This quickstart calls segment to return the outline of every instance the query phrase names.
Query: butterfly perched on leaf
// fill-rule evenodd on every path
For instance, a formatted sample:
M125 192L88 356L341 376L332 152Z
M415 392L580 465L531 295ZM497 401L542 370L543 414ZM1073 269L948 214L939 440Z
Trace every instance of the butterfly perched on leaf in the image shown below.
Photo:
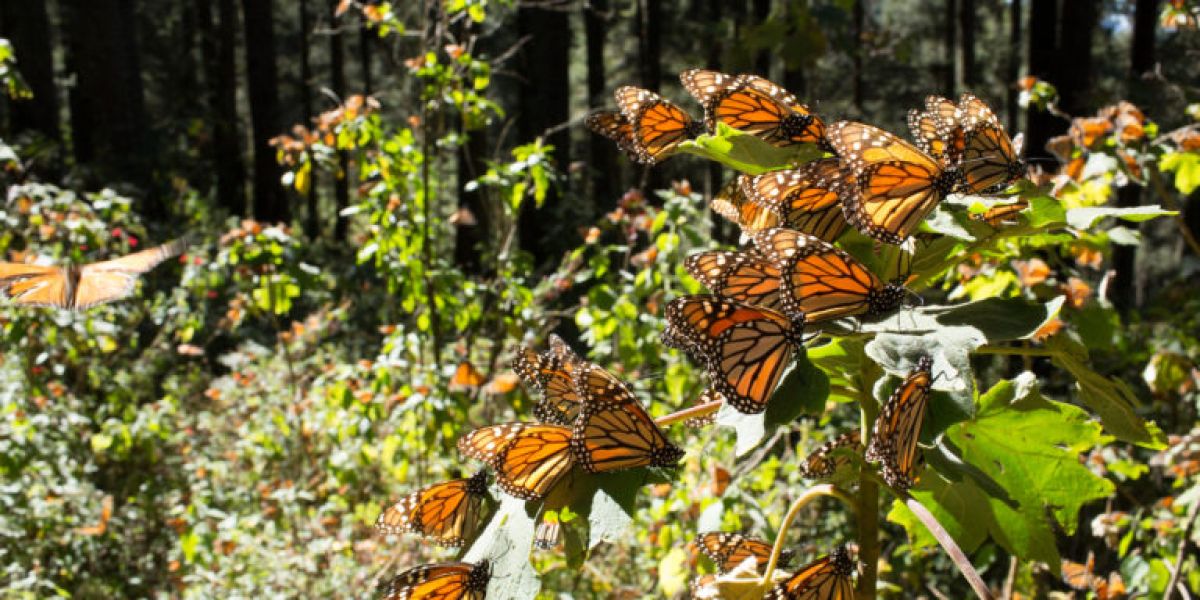
M754 177L745 176L741 178L744 193L753 203L764 207L776 216L776 221L782 226L801 231L831 242L837 239L847 226L840 198L854 183L853 175L843 170L838 159L821 159L806 164L800 168L768 172Z
M7 296L13 304L82 310L130 296L139 277L164 261L182 254L190 243L186 237L160 246L115 259L86 265L61 267L14 263L0 263L0 292Z
M844 251L816 237L786 228L776 228L759 232L752 237L762 259L780 273L780 297L784 311L798 311L805 315L806 323L815 323L844 317L861 315L876 316L892 311L902 303L907 291L897 282L884 283L862 263Z
M824 144L824 123L791 93L766 79L752 74L732 75L705 69L690 69L682 72L679 76L684 87L704 107L706 124L711 131L719 121L730 127L756 136L773 145L782 146L805 143Z
M791 363L796 348L800 345L804 320L797 321L772 310L731 301L714 295L692 295L675 299L665 308L667 326L661 337L665 344L685 351L706 368L714 390L739 411L754 414L763 412L783 373Z
M828 555L820 558L802 567L785 580L777 584L763 596L764 600L851 600L855 599L852 578L855 568L854 562L845 547L838 547Z
M929 155L940 160L946 167L960 163L965 143L963 132L958 121L958 104L942 96L930 95L925 98L925 110L911 109L908 114L908 124L917 147Z
M575 465L571 444L571 428L561 426L517 422L490 426L473 430L458 440L458 449L464 455L483 462L494 470L497 482L505 493L524 500L542 500L550 491Z
M460 562L423 565L404 571L381 587L384 600L484 600L491 576L490 563L485 560L475 564Z
M855 183L847 187L842 199L844 214L848 222L865 234L881 242L898 244L906 240L932 210L956 187L962 176L957 168L944 166L941 161L929 155L895 135L867 124L840 120L827 129L827 139L840 157L842 167L854 177Z
M894 489L906 490L916 483L917 472L924 462L918 443L928 404L930 394L932 361L929 357L921 357L914 368L884 404L874 424L872 437L865 453L866 460L881 462L883 479Z
M375 528L384 534L413 533L445 546L456 547L475 537L480 520L482 508L487 497L487 472L481 470L470 478L456 479L427 486L409 494L385 509L375 522Z
M573 371L585 362L558 336L552 334L549 338L549 350L540 354L528 347L521 348L513 364L513 369L527 386L534 388L542 395L542 401L534 407L534 416L545 423L569 426L573 424L579 412L581 400L574 386Z
M644 466L673 467L684 454L683 450L671 443L647 413L628 386L605 369L593 364L584 364L574 371L574 379L577 392L582 400L582 406L573 428L571 443L577 461L587 472L600 473Z
M1026 172L1026 165L1019 157L1019 148L1009 136L990 107L978 97L965 92L959 100L956 118L963 135L963 148L959 166L961 172L960 191L967 193L992 193L1002 190L1011 182L1024 176Z
M981 213L974 213L970 215L970 219L985 222L993 228L999 228L1005 224L1017 221L1017 215L1029 207L1029 201L1020 199L1015 202L1006 204L1002 204L994 206Z
M780 214L765 204L750 198L746 191L747 176L739 176L726 184L715 194L710 202L710 208L722 217L738 226L742 233L748 235L763 229L778 226L781 221Z
M709 532L697 536L696 543L701 551L715 564L719 573L729 572L750 558L754 559L756 569L760 570L767 565L774 546L766 541L738 533L718 532ZM787 568L795 557L791 550L783 550L777 563L780 568Z
M847 453L862 451L861 436L859 430L853 430L837 437L824 444L819 448L808 455L800 467L802 474L808 479L827 479L833 476L839 468L852 462Z
M630 147L636 160L641 163L654 165L674 153L680 143L704 133L703 124L695 121L686 111L651 91L631 86L616 89L615 97L622 114L631 127Z

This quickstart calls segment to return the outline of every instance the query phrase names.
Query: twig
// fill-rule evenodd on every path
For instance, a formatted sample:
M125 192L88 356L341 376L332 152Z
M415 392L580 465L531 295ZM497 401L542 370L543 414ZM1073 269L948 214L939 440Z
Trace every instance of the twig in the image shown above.
M777 565L785 543L786 531L798 515L800 510L815 499L824 496L834 497L853 507L853 501L847 497L844 493L831 484L821 484L808 489L794 501L782 521L776 537L770 558L761 580L761 585L767 586L772 579L773 572Z
M1033 356L1052 357L1059 353L1052 350L1023 347L1016 348L1012 347L996 346L987 345L976 348L973 352L977 354L1000 355Z
M1156 194L1162 202L1168 209L1176 212L1174 219L1186 243L1196 255L1200 257L1200 242L1196 238L1187 224L1179 207L1175 201L1174 196L1166 189L1159 171L1156 165L1149 165L1148 170L1149 179Z
M994 600L994 597L978 573L954 540L930 512L920 502L906 493L901 494L907 507L917 516L939 543L958 567L979 598L983 600Z
M690 407L655 419L655 423L661 427L692 418L703 417L717 411L721 405L723 401L714 401Z
M1015 555L1010 558L1009 568L1001 594L1002 600L1012 600L1013 596L1016 576L1018 571L1019 561Z
M1200 500L1196 500L1192 505L1189 511L1178 550L1175 559L1175 563L1171 570L1171 576L1164 596L1164 600L1171 600L1175 595L1176 590L1180 583L1180 579L1182 572L1182 565L1187 556L1186 552L1190 539L1191 532L1200 513Z

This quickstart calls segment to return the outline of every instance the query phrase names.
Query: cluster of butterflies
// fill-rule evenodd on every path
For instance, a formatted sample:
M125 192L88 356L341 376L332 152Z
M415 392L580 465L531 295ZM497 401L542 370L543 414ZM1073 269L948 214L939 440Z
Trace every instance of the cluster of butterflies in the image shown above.
M768 600L854 600L852 577L856 569L847 547L839 546L831 552L796 570L788 577L770 589L764 597ZM690 587L694 599L719 598L718 576L741 570L749 566L754 574L760 574L769 562L773 548L770 542L736 533L710 532L699 535L695 543L699 548L716 566L718 575L705 575L693 580ZM777 564L781 568L789 568L795 556L789 549L780 553Z
M57 266L0 262L0 291L15 305L53 307L72 310L83 310L130 296L140 276L164 261L182 254L189 245L189 238L185 237L160 246L115 259L84 265Z
M530 348L522 348L512 366L525 385L538 391L542 398L534 410L537 422L514 422L475 429L459 439L457 446L461 454L484 463L495 475L495 481L504 493L528 501L541 501L578 467L589 473L603 473L644 466L675 467L684 451L670 442L643 407L629 386L605 369L578 356L561 338L551 335L547 352L539 353ZM441 545L457 547L474 538L481 523L488 494L488 470L481 470L469 478L449 480L416 490L385 509L376 522L377 531L388 534L411 533ZM383 586L386 600L452 599L483 599L491 575L485 560L474 564L462 562L425 565L405 571ZM558 530L554 522L542 521L537 534L537 545L547 548L557 543Z
M880 242L898 244L907 239L934 208L950 193L994 194L1027 172L1018 149L988 105L971 94L963 94L958 102L937 96L928 96L924 109L912 109L908 121L915 143L870 125L849 120L827 124L789 92L764 78L752 74L732 75L704 69L690 69L681 73L682 86L703 106L704 121L694 120L684 109L648 90L626 85L614 93L620 111L598 111L585 121L592 130L611 139L635 162L654 165L675 153L682 142L716 129L718 123L756 136L773 145L813 144L833 156L792 170L769 173L752 182L743 176L737 186L745 195L721 212L752 231L781 223L832 242L848 224Z

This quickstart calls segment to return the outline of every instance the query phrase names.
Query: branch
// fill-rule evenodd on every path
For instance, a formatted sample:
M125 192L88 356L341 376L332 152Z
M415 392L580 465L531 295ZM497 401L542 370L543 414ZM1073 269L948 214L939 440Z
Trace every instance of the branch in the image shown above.
M919 502L909 494L904 493L900 495L904 500L906 505L921 521L940 544L957 566L980 599L985 600L994 600L994 597L978 573L957 544L931 513Z
M1186 551L1189 543L1191 532L1200 513L1200 500L1196 500L1192 505L1189 511L1180 544L1175 557L1175 563L1171 570L1171 576L1164 596L1164 600L1171 600L1175 595L1176 589L1180 583L1180 577L1182 573L1182 565L1186 557Z
M1200 243L1193 234L1172 194L1166 189L1159 171L1156 165L1150 165L1147 170L1149 178L1156 194L1168 209L1176 212L1174 219L1186 243L1196 255L1200 257Z
M692 418L704 417L717 411L723 402L718 400L690 407L655 419L655 423L661 427Z

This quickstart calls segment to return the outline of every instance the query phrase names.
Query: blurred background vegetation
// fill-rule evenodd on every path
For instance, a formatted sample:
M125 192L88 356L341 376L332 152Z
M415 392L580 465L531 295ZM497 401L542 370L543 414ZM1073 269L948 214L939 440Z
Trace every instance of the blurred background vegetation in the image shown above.
M749 0L426 0L395 3L311 0L0 0L0 75L8 95L0 102L2 258L19 262L33 255L82 262L129 252L193 231L203 240L175 265L152 274L136 300L79 314L0 307L0 579L7 597L359 597L402 568L454 556L411 539L378 537L371 527L385 502L417 486L468 472L453 443L468 428L529 415L530 398L508 369L513 350L555 332L633 384L657 415L688 405L701 390L701 373L658 343L664 302L698 286L683 277L682 257L714 240L736 243L738 232L708 211L707 200L730 176L729 170L685 156L653 170L635 166L581 124L590 110L610 107L613 88L632 83L684 101L675 73L694 66L763 74L792 91L827 119L863 119L897 133L926 94L971 91L990 102L1011 133L1024 132L1027 157L1049 173L1059 168L1044 146L1079 118L1124 99L1139 105L1151 124L1148 140L1200 120L1200 7L1183 0ZM1087 504L1054 541L1062 558L1121 576L1128 590L1160 598L1176 570L1192 594L1200 593L1195 554L1182 546L1195 520L1200 472L1200 246L1200 148L1142 149L1146 174L1121 161L1126 142L1105 130L1086 171L1063 186L1077 206L1163 204L1178 216L996 247L929 275L927 293L941 299L1068 296L1068 309L1039 339L1068 334L1088 347L1095 372L1124 382L1137 401L1136 413L1169 434L1155 449L1106 438L1080 453L1082 463L1115 486L1110 498ZM668 597L687 593L681 578L696 566L695 522L770 535L805 482L794 463L836 431L857 425L856 412L833 410L786 425L751 455L737 459L728 429L672 430L689 455L675 481L639 498L631 528L583 563L558 551L536 554L544 597ZM897 597L965 597L969 590L947 558L885 521L879 592ZM1073 591L1043 563L1015 560L1003 546L986 541L971 558L997 592L1098 594L1095 584ZM974 369L989 383L1032 370L1046 392L1071 401L1074 378L1045 356L975 356ZM850 517L831 502L801 515L802 552L854 529ZM1037 87L1024 77L1055 85L1049 108Z

